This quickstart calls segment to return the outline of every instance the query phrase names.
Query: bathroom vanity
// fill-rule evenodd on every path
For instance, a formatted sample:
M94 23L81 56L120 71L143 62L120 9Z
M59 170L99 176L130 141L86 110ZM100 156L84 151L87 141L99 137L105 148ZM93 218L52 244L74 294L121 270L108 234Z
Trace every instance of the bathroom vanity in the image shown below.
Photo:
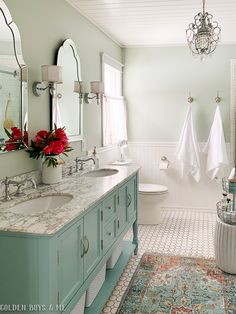
M18 306L17 312L28 313L62 313L70 313L75 306L129 229L133 225L134 236L133 243L127 242L124 247L123 252L114 269L108 271L104 285L98 296L90 307L86 309L85 313L91 313L95 314L100 312L133 251L137 249L137 195L138 167L132 166L112 167L119 171L115 175L104 177L86 177L86 175L75 175L64 179L61 183L49 186L43 185L39 186L37 190L30 190L26 196L7 202L0 202L0 249L1 253L0 264L0 304L4 313L12 313L14 308ZM73 198L69 202L58 208L24 214L15 204L30 199L53 195L62 195Z

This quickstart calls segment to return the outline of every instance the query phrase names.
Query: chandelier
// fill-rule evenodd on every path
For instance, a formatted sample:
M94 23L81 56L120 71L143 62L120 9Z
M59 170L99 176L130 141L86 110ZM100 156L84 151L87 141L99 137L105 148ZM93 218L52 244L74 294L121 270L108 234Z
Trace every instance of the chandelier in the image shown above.
M193 55L199 55L203 60L205 56L212 54L216 48L220 38L221 29L216 21L213 21L213 15L205 11L205 0L203 0L203 13L199 12L194 18L194 23L189 23L189 27L186 31L188 45Z

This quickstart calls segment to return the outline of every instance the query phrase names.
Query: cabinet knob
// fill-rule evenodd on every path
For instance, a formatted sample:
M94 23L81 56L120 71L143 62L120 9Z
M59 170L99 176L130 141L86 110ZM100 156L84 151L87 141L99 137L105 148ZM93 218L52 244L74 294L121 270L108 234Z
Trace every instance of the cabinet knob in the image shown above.
M107 207L110 211L112 207L110 206Z
M109 234L107 235L112 236L112 233L110 232L107 233Z

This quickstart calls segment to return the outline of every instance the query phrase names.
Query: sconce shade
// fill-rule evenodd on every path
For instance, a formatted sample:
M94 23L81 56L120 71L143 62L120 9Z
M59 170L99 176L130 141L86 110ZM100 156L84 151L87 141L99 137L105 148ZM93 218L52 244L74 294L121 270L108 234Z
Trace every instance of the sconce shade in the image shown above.
M62 68L61 66L53 65L43 65L41 66L42 74L42 81L45 82L55 83L59 84L62 83Z
M81 93L82 92L81 83L80 81L74 81L74 92L77 93Z
M99 81L93 81L95 82L90 82L91 89L91 93L97 94L104 93L104 86L103 82Z

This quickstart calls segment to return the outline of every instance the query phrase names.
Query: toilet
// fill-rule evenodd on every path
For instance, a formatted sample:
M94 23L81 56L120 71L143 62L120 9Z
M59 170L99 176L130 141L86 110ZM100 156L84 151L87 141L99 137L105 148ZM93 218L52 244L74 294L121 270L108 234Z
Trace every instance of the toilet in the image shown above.
M161 221L161 206L163 202L167 197L168 193L168 187L162 185L152 184L144 184L140 183L139 186L139 209L138 220L139 224L159 224Z

